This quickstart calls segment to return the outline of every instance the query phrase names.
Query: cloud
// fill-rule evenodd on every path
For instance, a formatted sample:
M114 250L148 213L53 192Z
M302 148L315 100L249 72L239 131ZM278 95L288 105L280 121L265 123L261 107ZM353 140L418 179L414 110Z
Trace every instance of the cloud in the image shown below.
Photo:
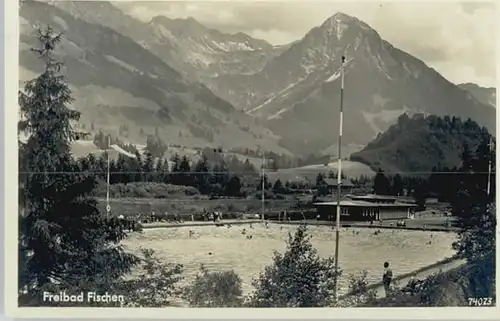
M192 17L208 27L231 33L244 32L254 37L263 39L273 44L283 44L300 39L312 28L319 25L336 12L342 12L355 16L375 29L383 38L399 48L423 60L452 82L475 82L483 86L496 86L495 47L496 43L495 6L494 2L452 2L448 1L426 2L377 2L289 1L264 2L260 1L234 1L172 2L153 2L141 1L115 3L124 11L137 18L146 21L157 15L163 15L173 18L181 18Z

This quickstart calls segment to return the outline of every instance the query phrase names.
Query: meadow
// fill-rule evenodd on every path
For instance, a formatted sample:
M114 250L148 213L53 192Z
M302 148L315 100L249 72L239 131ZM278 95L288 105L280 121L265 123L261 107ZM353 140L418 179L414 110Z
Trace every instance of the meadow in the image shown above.
M190 197L167 199L137 198L129 198L111 199L110 202L111 211L119 215L130 216L138 214L148 214L153 211L156 213L176 213L180 215L189 215L203 212L204 210L211 211L236 212L259 213L261 208L261 201L257 199L223 199L209 199L205 197L197 196ZM291 204L290 200L265 200L266 211L285 209L289 209ZM98 209L104 214L106 205L105 199L99 198Z
M310 165L299 167L283 169L279 169L273 172L268 172L269 180L272 181L279 179L283 182L290 181L306 181L315 184L318 173L323 173L328 175L329 171L337 172L338 168L338 164L335 162L331 162L327 164ZM375 173L371 168L364 164L357 162L346 160L342 160L342 174L349 178L358 178L361 176L373 177Z

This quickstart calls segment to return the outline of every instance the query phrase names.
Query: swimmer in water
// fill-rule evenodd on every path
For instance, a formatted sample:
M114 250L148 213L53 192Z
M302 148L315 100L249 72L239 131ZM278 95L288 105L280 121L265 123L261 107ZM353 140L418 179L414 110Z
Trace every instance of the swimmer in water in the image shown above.
M248 239L252 239L252 235L247 235L246 238Z
M189 233L189 237L195 236L194 235L194 231L190 230Z
M245 227L242 231L242 235L245 235L246 234L246 230Z

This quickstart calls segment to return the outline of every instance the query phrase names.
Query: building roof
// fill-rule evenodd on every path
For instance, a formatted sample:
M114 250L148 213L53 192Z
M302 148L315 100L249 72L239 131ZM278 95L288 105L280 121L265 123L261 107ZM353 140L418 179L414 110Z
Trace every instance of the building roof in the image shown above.
M377 203L365 201L351 200L341 200L340 205L340 206L349 207L373 207L377 208L386 207L399 207L408 208L415 207L418 205L414 204L397 202L393 203ZM338 202L332 201L334 202L321 202L315 203L312 205L317 206L336 206Z
M324 181L328 186L337 186L337 179L335 178L336 179L329 178L325 178ZM355 185L348 179L341 179L341 186L348 187L354 187Z
M364 200L387 200L394 201L398 198L397 197L389 195L381 195L371 194L368 194L364 195L350 195L349 197L353 199Z

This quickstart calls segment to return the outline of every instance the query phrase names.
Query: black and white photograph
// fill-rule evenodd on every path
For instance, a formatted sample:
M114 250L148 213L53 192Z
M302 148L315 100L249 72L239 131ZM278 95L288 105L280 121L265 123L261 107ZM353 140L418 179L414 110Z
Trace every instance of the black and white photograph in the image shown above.
M342 308L352 312L358 308L391 308L470 307L476 315L496 310L496 84L497 9L495 2L411 1L380 2L296 1L21 1L17 4L19 37L18 68L17 112L5 122L17 123L18 170L17 181L17 215L6 216L6 227L17 239L17 260L5 259L17 269L15 301L17 311L49 307L68 312L74 308L247 308L249 314L257 308ZM14 191L15 180L5 185Z

